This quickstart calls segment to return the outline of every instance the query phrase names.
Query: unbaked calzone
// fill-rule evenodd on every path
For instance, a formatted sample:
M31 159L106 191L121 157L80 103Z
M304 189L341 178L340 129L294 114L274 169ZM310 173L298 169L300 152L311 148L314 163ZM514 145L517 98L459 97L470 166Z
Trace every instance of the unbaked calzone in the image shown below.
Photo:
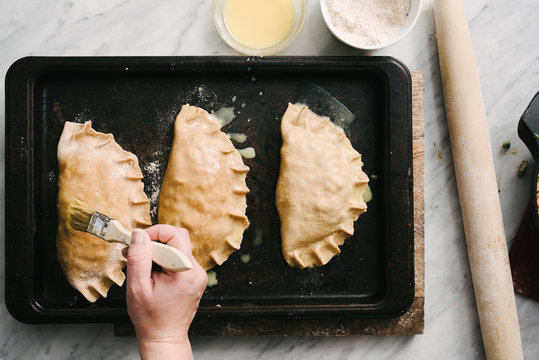
M89 234L72 229L67 222L67 211L77 198L88 204L90 208L116 219L127 229L144 228L151 225L149 200L143 190L142 175L136 155L122 149L114 140L113 135L96 132L91 126L91 121L81 124L66 122L59 141L57 154L59 168L57 212L58 210L57 257L69 283L83 295L89 302L95 302L100 296L105 297L113 282L120 286L124 283L125 276L122 270L125 265L125 259L120 252L124 245L109 243Z
M281 223L282 251L284 257L289 266L301 268L324 265L335 255L340 253L339 246L354 233L354 223L362 212L366 211L366 203L362 200L369 179L362 170L361 154L355 151L343 130L332 123L329 118L316 115L304 105L289 104L281 123L282 139L280 172L276 192L276 203Z
M217 265L221 265L232 253L240 248L244 230L250 225L246 215L246 195L249 191L245 182L246 174L249 169L243 162L241 156L225 133L221 131L218 120L200 108L184 104L176 119L174 138L159 199L158 222L186 228L190 234L194 257L206 271Z

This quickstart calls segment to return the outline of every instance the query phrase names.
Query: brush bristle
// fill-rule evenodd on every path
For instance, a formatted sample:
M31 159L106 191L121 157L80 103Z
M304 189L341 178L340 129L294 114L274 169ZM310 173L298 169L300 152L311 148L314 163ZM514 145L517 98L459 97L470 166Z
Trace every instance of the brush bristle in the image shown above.
M69 224L73 229L86 232L92 215L94 211L88 207L88 205L81 201L76 199L74 203L69 208L67 212L67 219Z

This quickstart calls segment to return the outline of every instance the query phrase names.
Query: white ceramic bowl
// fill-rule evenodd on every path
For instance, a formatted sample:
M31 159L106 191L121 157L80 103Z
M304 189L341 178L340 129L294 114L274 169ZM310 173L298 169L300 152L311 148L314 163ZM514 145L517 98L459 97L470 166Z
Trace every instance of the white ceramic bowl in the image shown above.
M421 0L410 0L410 9L407 17L403 25L400 29L394 36L379 44L375 45L366 44L362 42L350 40L350 37L344 36L343 32L338 29L332 24L328 10L326 6L326 0L320 0L320 5L323 17L326 24L329 29L334 36L344 43L358 49L367 50L377 50L391 45L395 43L405 36L413 27L417 21L421 12L422 2Z
M213 0L213 17L215 26L219 34L224 41L235 50L247 55L261 56L275 54L280 52L287 48L297 37L303 27L306 15L306 0L292 0L295 12L293 26L287 37L277 44L266 48L255 48L247 46L243 44L234 38L227 27L224 15L224 8L227 0Z

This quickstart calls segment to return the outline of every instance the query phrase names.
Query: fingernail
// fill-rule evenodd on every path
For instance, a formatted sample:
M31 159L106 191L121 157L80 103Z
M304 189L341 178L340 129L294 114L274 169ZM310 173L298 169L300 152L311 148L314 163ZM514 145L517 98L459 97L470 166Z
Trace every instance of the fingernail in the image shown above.
M144 234L143 230L137 229L132 232L131 242L131 246L132 245L142 244L144 241Z

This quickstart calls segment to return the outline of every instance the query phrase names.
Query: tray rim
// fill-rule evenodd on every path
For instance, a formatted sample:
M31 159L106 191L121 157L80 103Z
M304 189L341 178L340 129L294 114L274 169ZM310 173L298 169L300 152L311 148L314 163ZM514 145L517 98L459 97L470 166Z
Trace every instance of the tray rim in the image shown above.
M328 71L339 66L358 67L373 67L379 71L381 63L388 67L382 73L387 78L387 72L399 72L407 86L406 123L408 150L408 182L407 196L408 204L408 225L406 233L409 257L406 273L411 292L403 295L399 304L390 304L388 312L382 314L372 313L365 317L365 310L387 306L387 295L377 304L304 306L259 306L257 311L250 311L246 314L242 308L235 306L235 310L227 312L227 307L213 309L201 307L197 318L217 319L297 317L302 318L311 318L331 316L342 316L363 318L396 317L406 312L411 305L414 297L414 268L413 199L411 113L411 74L401 61L388 56L368 57L257 57L218 56L196 57L192 56L170 57L32 57L19 58L8 70L5 81L6 95L6 161L5 165L6 201L5 255L6 259L6 305L10 313L18 320L28 323L85 322L110 322L127 319L127 310L114 307L94 307L69 309L69 315L64 314L64 309L50 309L42 307L33 296L34 285L32 275L34 271L32 261L19 261L19 256L24 260L33 259L33 245L23 250L8 238L26 239L32 245L35 226L32 196L34 192L33 175L33 156L32 139L34 82L43 71L61 70L67 66L85 67L85 70L122 71L127 67L132 71L140 71L151 65L163 67L157 71L180 71L182 65L198 66L208 71L220 71L218 66L232 66L248 65L256 69L270 68L274 70L291 71L291 65L301 68L319 65L328 65ZM10 126L20 114L25 114L24 132L17 133ZM11 204L20 200L24 194L24 210L13 214ZM13 159L17 149L22 151L19 159ZM395 289L388 288L388 294ZM27 301L15 301L22 298Z

